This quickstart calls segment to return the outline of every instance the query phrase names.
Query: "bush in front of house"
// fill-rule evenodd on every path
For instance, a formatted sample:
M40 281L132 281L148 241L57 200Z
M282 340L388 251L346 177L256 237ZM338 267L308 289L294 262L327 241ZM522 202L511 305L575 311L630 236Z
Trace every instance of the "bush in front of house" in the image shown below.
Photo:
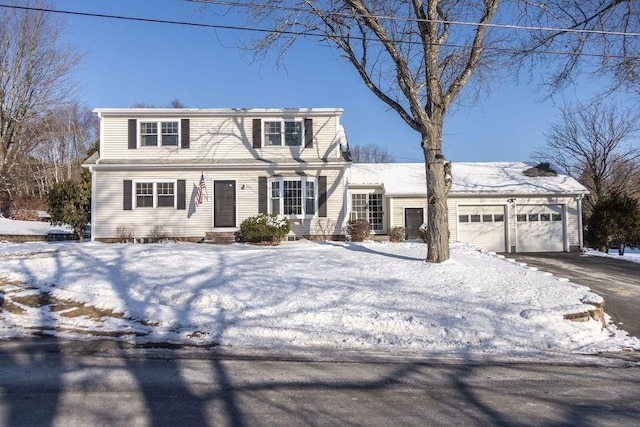
M405 228L403 227L392 227L389 231L389 240L392 242L401 242L405 240Z
M427 244L427 231L428 227L426 223L424 223L420 226L419 231L420 236L425 244L426 242Z
M242 240L252 243L264 243L277 244L290 232L290 223L288 219L282 215L264 214L259 215L247 218L240 224L240 233Z
M156 225L151 229L150 229L148 237L150 242L153 243L157 243L162 242L168 239L168 234L166 230L163 226Z
M363 242L370 234L370 223L363 219L357 219L355 220L350 220L347 226L347 232L352 242Z

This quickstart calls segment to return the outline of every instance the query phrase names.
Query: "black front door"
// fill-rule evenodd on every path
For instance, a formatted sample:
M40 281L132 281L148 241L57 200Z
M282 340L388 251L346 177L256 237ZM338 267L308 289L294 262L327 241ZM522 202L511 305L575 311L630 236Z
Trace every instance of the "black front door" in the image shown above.
M424 212L423 208L405 208L405 219L406 239L420 238L419 230L424 220Z
M235 181L214 181L214 227L236 227L236 200Z

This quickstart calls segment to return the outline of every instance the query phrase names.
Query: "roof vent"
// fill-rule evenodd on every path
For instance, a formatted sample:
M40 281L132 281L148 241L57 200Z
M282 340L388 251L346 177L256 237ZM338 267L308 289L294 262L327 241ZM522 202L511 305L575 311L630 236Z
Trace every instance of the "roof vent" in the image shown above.
M524 170L523 174L530 177L540 177L557 176L557 172L551 168L549 163L543 162L534 167Z

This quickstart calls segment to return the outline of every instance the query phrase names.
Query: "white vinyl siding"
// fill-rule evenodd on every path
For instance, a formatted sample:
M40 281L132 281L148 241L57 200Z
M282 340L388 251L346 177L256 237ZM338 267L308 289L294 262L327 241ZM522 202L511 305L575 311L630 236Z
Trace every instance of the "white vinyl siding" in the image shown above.
M204 237L206 232L216 231L213 227L213 198L212 189L214 180L236 180L237 224L258 213L258 177L264 176L264 172L257 170L204 170L209 197L204 199L200 206L195 207L193 198L200 178L200 171L111 171L104 170L97 172L99 178L96 182L93 216L92 238L107 239L117 238L116 230L120 226L130 227L137 239L149 236L151 229L156 225L163 227L169 236L199 238ZM143 209L123 210L123 180L133 180L133 193L135 197L135 182L175 182L179 179L186 179L186 209ZM337 169L328 168L321 170L308 170L307 174L316 181L319 174L327 177L327 218L309 217L291 218L291 234L302 235L319 234L318 221L332 220L335 224L332 234L340 234L344 225L340 221L344 196L343 172ZM275 170L278 175L295 174L285 170Z
M165 163L170 160L185 162L192 159L208 160L218 163L233 163L254 161L258 158L276 163L291 162L294 157L306 162L315 162L327 160L338 162L343 162L340 148L336 138L340 118L333 115L307 115L301 114L299 118L302 128L304 118L313 118L313 138L314 144L312 148L304 148L304 138L300 146L281 146L268 146L264 144L262 148L252 148L252 118L261 118L263 126L266 121L275 120L285 120L275 117L262 117L258 115L243 117L206 117L201 116L185 117L190 119L190 149L180 149L180 143L176 146L167 145L162 146L159 140L157 145L136 149L128 149L128 118L137 118L138 122L153 122L157 123L179 121L175 118L113 117L103 117L102 122L104 127L101 131L102 135L100 150L101 160L127 160L138 159L146 161L159 160Z

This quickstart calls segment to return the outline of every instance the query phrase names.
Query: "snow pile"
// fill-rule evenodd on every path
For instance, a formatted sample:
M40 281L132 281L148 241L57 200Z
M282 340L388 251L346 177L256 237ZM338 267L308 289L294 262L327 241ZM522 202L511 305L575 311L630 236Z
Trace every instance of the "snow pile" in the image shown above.
M147 244L54 243L0 244L0 291L8 299L35 292L53 301L65 301L57 311L22 305L21 310L0 312L0 338L31 334L34 328L45 328L48 334L73 337L121 332L119 338L138 342L161 341L249 348L266 347L379 351L394 354L426 354L534 355L546 352L583 353L640 349L640 341L609 325L605 329L600 321L570 322L562 316L591 309L601 298L582 287L463 244L452 245L452 259L442 264L425 264L426 246L421 243L337 243L301 241L266 247L237 244L225 246L179 243ZM73 315L70 301L104 314Z

